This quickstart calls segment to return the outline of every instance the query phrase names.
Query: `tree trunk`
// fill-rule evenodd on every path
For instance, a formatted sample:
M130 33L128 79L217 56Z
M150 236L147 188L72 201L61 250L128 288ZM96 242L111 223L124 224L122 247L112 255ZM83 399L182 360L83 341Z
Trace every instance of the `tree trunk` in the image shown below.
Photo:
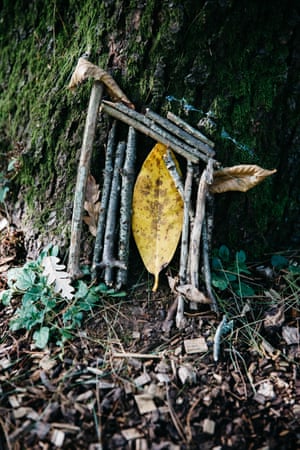
M79 56L91 48L90 61L109 71L140 112L147 106L163 115L172 111L194 126L199 125L202 132L215 141L218 160L225 166L242 163L257 164L267 169L278 168L278 173L247 194L235 193L221 194L216 201L214 244L226 243L230 248L243 249L256 258L266 252L299 246L300 240L300 119L299 115L300 17L299 1L274 0L271 7L268 2L233 1L169 0L131 1L127 0L79 1L4 0L0 16L1 63L0 82L0 194L5 185L9 189L6 202L16 225L26 231L26 239L29 251L32 255L49 241L58 243L67 250L69 244L73 198L77 167L91 84L87 83L79 87L74 95L66 88ZM92 167L93 174L101 184L106 140L109 128L109 118L99 115ZM139 137L139 165L153 146L149 140ZM15 158L14 171L7 173L7 167Z

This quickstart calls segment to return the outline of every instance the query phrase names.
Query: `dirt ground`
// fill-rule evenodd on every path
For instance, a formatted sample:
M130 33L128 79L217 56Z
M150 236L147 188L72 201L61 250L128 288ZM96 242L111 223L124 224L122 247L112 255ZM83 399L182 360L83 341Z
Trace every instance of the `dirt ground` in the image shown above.
M259 278L255 281L263 283L260 296L241 299L228 290L217 294L221 313L217 316L206 304L194 309L186 304L184 328L179 330L174 323L174 316L170 318L174 298L163 274L159 292L151 293L151 282L145 272L132 274L140 281L129 289L125 298L103 297L71 339L62 347L53 342L41 351L32 346L32 332L9 330L9 323L21 299L15 298L9 306L0 305L0 450L34 449L141 450L178 450L182 449L223 450L229 449L284 450L300 448L300 403L299 276L288 285L280 272L268 284ZM224 312L233 320L232 325L221 337L219 349L215 341ZM5 289L5 277L6 261L2 260L2 270L0 274L1 289Z

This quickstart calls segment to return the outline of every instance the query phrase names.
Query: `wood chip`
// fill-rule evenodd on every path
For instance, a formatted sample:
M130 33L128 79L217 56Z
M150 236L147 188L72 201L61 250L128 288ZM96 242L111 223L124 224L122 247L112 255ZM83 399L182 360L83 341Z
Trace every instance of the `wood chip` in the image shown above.
M128 441L131 440L143 437L143 435L138 429L134 428L128 428L130 429L122 430L121 432L122 434Z
M135 395L134 397L138 407L140 414L145 414L156 410L157 408L152 398L151 397L144 394L139 394L141 395Z
M62 446L64 442L65 437L65 433L61 430L54 429L51 436L51 442L57 447L62 447Z
M208 347L206 342L204 338L202 337L198 337L200 338L196 338L187 340L184 341L184 345L186 353L189 354L199 353L203 353L208 351Z
M205 419L204 420L202 425L203 427L203 432L206 433L213 435L215 431L215 423L214 421L207 418Z
M139 377L135 378L134 382L136 386L143 386L151 381L151 378L148 373L144 372L146 373L142 373Z

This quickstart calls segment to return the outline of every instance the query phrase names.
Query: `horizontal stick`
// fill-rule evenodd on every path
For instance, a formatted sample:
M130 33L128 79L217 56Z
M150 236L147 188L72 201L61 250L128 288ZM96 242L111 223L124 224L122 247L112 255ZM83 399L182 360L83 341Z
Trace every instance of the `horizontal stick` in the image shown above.
M178 138L182 139L185 143L195 148L208 156L213 157L215 153L212 148L208 144L203 142L203 141L196 138L192 135L182 128L178 127L177 125L173 123L169 120L162 117L148 108L146 111L146 117L150 118L159 125L166 129L173 134Z
M209 139L199 131L194 128L188 124L179 117L169 111L167 114L167 118L185 131L206 144L211 147L215 146L214 142Z
M126 358L153 359L159 359L163 358L163 355L159 355L147 354L137 353L126 352L122 353L113 353L112 356L114 358Z
M195 163L198 163L200 158L206 162L208 161L208 156L201 154L194 149L188 146L172 136L172 135L154 124L151 120L140 114L121 104L115 104L104 100L100 109L115 118L122 121L158 142L159 142L169 147L187 159Z

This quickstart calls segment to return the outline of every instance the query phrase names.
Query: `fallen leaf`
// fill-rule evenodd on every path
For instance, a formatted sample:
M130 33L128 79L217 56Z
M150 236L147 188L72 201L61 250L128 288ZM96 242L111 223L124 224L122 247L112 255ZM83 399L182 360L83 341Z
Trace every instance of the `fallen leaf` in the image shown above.
M228 167L218 170L214 172L214 178L213 182L209 187L210 193L223 193L229 191L238 191L245 192L252 188L261 182L267 177L273 174L277 171L276 169L272 170L267 170L260 167L256 165L238 165L236 166Z
M167 151L167 147L161 144L156 144L146 159L138 176L135 186L133 195L132 216L132 225L133 235L139 251L147 270L154 275L155 279L153 291L157 290L160 271L169 264L173 256L179 241L182 229L183 215L183 201L181 196L175 185L175 183L166 166L163 158ZM179 171L178 163L176 163Z
M48 256L43 259L42 264L44 268L43 275L47 277L49 284L54 284L54 288L55 292L62 295L62 297L66 298L70 300L73 298L74 287L71 286L71 278L69 274L65 270L64 272L65 265L59 264L59 258L54 256Z
M209 304L211 303L211 299L207 297L200 291L195 287L190 284L179 286L175 287L176 292L185 296L187 300L197 302L195 303Z
M83 216L83 221L88 225L90 233L94 236L96 236L98 219L100 210L101 204L99 200L100 193L99 186L96 182L95 178L90 174L89 175L87 181L84 208L88 212L88 216Z
M79 58L77 65L73 73L68 87L70 90L74 90L77 86L87 79L92 78L96 81L102 82L106 87L110 95L114 100L124 102L128 107L134 108L133 104L130 101L115 81L110 74L109 74L104 70L88 61L87 59L83 58Z

